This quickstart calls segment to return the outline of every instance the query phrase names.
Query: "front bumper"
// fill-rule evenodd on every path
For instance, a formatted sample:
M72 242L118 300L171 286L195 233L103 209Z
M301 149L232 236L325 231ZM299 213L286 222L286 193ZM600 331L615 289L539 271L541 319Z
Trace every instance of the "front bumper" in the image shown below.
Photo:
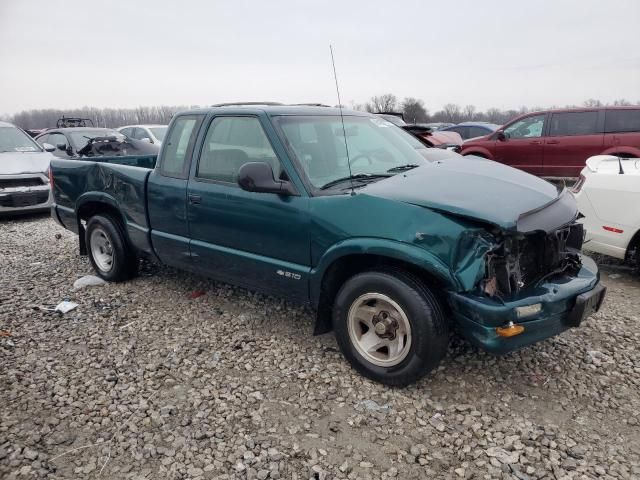
M464 337L477 346L492 353L504 354L532 344L558 334L572 327L578 326L581 320L599 308L604 294L604 288L599 282L599 275L597 266L591 258L581 255L582 267L575 276L562 276L544 282L533 289L523 292L518 296L501 303L487 297L466 293L449 293L449 300L458 328ZM519 335L508 337L499 336L495 328L507 325L511 322L524 327L524 331ZM518 318L517 308L540 303L541 307L539 312L527 318ZM586 292L592 292L598 299L597 305L583 305Z
M6 214L25 213L48 210L51 206L52 200L48 178L43 174L21 174L17 175L0 175L0 214ZM24 186L20 184L24 182Z

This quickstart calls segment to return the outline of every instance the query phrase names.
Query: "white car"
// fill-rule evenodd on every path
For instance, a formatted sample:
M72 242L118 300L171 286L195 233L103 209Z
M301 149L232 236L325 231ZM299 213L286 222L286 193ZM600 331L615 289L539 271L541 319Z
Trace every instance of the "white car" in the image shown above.
M51 203L50 187L48 175L50 160L55 158L50 152L54 151L56 147L48 144L41 146L22 130L11 124L0 121L0 215L49 210Z
M152 144L161 145L167 131L168 125L131 125L129 126L122 126L116 130L130 138L148 142Z
M573 190L580 211L585 217L581 219L586 231L584 249L622 259L640 268L640 158L620 158L608 155L597 155L589 158Z

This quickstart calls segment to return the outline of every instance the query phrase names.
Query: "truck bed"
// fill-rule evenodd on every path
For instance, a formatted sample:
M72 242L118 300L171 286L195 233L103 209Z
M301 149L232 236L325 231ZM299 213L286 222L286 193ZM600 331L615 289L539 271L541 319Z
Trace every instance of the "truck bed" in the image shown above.
M54 217L66 228L79 233L78 213L92 209L92 202L103 202L113 207L114 214L120 215L134 247L144 252L152 253L149 238L149 227L146 203L146 187L148 177L155 165L157 157L153 155L131 156L97 157L91 159L73 160L55 159L51 161L51 170L53 179Z

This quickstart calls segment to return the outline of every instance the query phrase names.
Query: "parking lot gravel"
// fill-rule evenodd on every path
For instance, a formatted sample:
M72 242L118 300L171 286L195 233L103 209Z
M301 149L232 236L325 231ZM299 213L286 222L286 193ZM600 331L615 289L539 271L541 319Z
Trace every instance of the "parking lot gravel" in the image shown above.
M144 263L139 277L126 283L90 286L74 291L73 282L93 272L87 259L78 255L76 237L44 216L0 220L0 478L229 479L422 479L426 478L489 479L640 478L640 278L621 266L603 266L602 278L609 290L604 309L577 329L507 356L497 357L481 352L455 336L439 370L405 390L385 387L360 377L343 359L332 335L312 337L313 313L306 308L168 268ZM66 299L77 303L79 307L63 315L46 310Z

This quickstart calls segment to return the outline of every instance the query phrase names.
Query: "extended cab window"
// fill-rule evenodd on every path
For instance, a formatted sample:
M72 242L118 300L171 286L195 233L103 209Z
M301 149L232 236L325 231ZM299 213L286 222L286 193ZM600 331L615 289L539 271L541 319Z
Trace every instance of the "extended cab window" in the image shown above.
M611 133L636 132L640 132L640 110L626 109L622 109L620 110L607 110L605 118L605 133Z
M512 139L541 137L542 133L546 114L541 114L524 118L512 124L503 130L507 137Z
M598 111L590 111L588 112L575 112L553 113L551 117L551 123L549 132L549 136L565 136L588 135L597 133Z
M274 176L278 177L281 173L279 161L258 119L254 117L216 117L212 122L207 132L201 154L196 176L202 179L232 183L236 183L238 172L245 163L252 162L265 162L271 165L274 172Z
M182 116L175 120L167 141L162 150L161 166L160 171L162 175L180 178L187 178L188 174L189 161L199 126L202 120L202 116L190 115Z

